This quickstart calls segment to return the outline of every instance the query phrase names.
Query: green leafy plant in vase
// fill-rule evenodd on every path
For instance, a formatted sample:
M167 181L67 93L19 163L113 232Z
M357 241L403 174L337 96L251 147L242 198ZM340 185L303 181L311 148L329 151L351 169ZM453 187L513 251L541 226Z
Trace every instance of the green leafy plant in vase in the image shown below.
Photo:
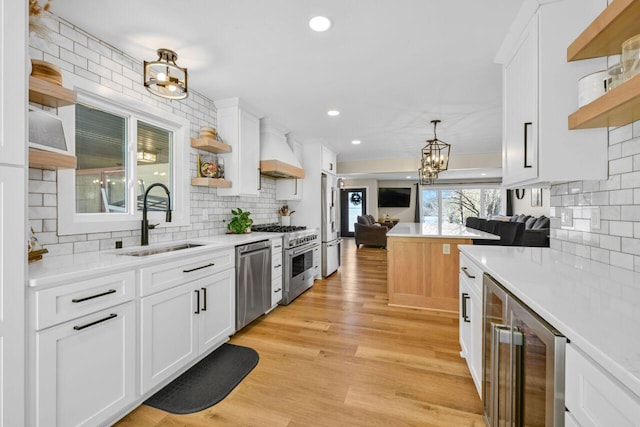
M246 232L251 232L249 230L253 223L253 221L250 217L250 212L238 208L231 211L233 216L227 225L227 229L233 233L238 234L242 234Z

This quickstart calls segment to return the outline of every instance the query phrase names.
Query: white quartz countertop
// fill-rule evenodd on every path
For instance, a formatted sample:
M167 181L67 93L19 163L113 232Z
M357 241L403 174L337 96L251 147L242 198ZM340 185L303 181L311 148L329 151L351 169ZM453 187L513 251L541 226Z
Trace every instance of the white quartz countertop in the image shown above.
M500 283L587 354L635 394L640 397L640 274L544 248L460 245L459 249L477 263Z
M102 275L135 268L165 260L175 259L186 256L191 256L214 249L226 249L247 243L274 238L281 237L281 233L254 232L249 234L229 234L185 241L170 241L147 246L129 247L117 250L82 253L78 254L44 257L42 261L35 262L29 265L29 287L41 287L56 286L74 280ZM191 243L204 245L198 247L170 252L161 253L148 256L130 256L121 254L139 250L144 250L182 244L183 243Z
M460 225L452 224L442 224L440 227L436 224L410 223L397 223L387 234L388 237L417 237L440 238L480 239L499 240L499 236Z

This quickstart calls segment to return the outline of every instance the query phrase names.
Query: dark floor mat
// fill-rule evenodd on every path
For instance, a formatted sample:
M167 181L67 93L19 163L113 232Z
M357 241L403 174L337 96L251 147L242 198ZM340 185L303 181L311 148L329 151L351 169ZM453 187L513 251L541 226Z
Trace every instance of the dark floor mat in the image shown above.
M259 357L258 353L251 348L228 344L224 344L216 350L148 399L144 404L175 414L186 414L200 411L216 404L226 397L258 363Z

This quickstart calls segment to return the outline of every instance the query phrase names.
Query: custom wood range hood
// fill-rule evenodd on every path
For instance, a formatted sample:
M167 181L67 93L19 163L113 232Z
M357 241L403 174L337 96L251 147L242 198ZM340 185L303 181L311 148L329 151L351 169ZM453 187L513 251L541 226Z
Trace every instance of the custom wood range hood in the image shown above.
M264 118L260 120L260 164L261 174L277 178L305 178L304 170L287 142L286 133L269 118Z

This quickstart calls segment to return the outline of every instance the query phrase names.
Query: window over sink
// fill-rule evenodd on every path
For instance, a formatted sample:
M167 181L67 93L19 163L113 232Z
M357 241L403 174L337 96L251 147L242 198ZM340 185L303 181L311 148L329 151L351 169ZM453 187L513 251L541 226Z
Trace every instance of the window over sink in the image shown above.
M59 114L64 120L68 135L74 135L72 144L77 158L77 168L73 170L60 170L58 181L58 233L62 235L97 232L134 230L140 227L141 214L145 191L154 183L162 183L170 190L173 215L171 226L187 225L189 221L189 197L188 156L190 123L185 119L116 93L105 94L111 90L101 87L91 89L92 83L82 82L74 87L78 95L78 103ZM149 194L147 200L150 221L164 225L164 215L169 199L161 189L153 189Z

